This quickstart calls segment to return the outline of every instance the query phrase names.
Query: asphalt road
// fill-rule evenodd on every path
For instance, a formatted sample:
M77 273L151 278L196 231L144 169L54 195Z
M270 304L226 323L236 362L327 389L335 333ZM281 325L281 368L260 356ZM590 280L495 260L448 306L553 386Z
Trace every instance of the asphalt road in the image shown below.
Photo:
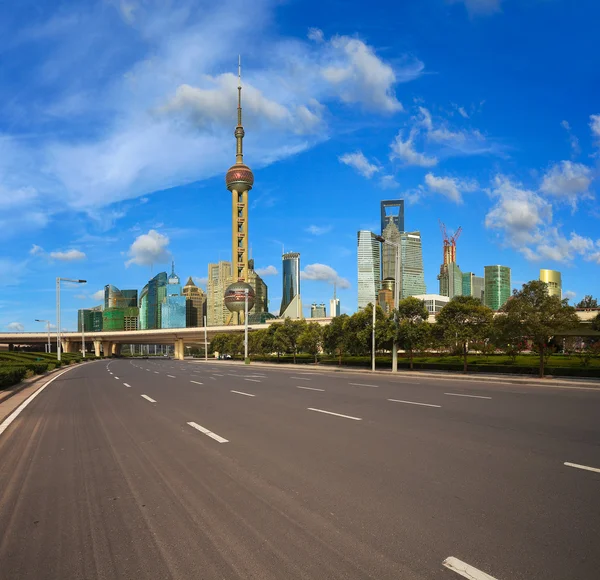
M457 579L462 576L441 564L451 556L499 580L596 579L600 578L600 472L568 466L564 462L600 469L600 391L469 382L404 374L397 377L238 365L222 362L123 359L88 363L66 372L41 392L0 436L0 578L5 579L300 579ZM486 578L468 570L465 578Z

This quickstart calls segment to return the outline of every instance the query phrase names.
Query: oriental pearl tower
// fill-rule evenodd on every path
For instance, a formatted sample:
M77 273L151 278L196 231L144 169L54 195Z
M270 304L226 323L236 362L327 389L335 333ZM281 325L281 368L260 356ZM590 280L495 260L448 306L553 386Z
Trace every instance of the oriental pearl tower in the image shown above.
M248 295L248 312L255 304L255 292L248 282L248 193L252 188L254 181L254 177L250 168L243 163L243 138L245 134L242 122L241 91L241 57L238 62L238 94L237 125L234 132L236 140L236 163L229 168L225 178L227 189L232 193L232 283L225 291L224 301L226 306L231 313L226 324L243 324L246 295Z

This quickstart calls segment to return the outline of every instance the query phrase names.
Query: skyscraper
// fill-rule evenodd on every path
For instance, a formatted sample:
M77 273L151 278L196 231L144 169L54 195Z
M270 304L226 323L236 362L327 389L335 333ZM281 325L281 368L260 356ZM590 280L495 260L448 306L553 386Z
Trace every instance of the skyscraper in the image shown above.
M381 218L381 229L382 235L387 225L391 222L399 232L403 232L405 227L404 222L404 200L385 200L380 202Z
M410 296L420 295L426 293L426 287L424 277L421 236L419 231L413 232L404 232L400 233L399 241L401 249L400 278L401 283L400 290L400 300Z
M270 318L273 316L268 316L268 288L266 284L255 270L254 267L254 260L250 258L248 266L248 284L253 288L255 299L254 305L249 312L249 322L253 324L264 323L265 320Z
M172 271L167 283L164 297L161 304L161 328L186 328L186 298L182 293L180 279L176 274L174 270L174 262L172 265Z
M478 299L484 304L484 278L477 276L471 272L462 273L462 295L472 296Z
M87 309L82 309L78 310L78 332L82 332L82 324L84 332L98 332L103 330L103 319L102 317L103 307L100 305L95 307Z
M484 271L484 299L485 305L495 311L499 310L511 296L511 271L509 267L497 265L485 266Z
M290 252L282 254L282 279L283 283L282 294L282 300L280 308L280 317L298 319L303 317L300 290L300 254L296 252Z
M245 134L242 122L241 91L241 59L238 64L238 94L237 125L234 132L236 140L236 163L228 169L226 176L226 185L232 196L232 284L226 289L225 304L231 314L228 318L228 324L241 324L244 316L244 297L245 293L251 294L252 307L254 302L254 291L248 283L248 248L248 194L254 183L254 177L252 171L243 161L243 138Z
M137 290L120 290L113 285L107 284L104 290L104 309L102 312L102 330L137 330L139 327L139 320L138 297Z
M458 295L462 295L462 289L463 285L462 278L462 273L456 261L456 243L461 233L462 229L460 226L452 236L448 236L445 225L440 220L440 226L443 238L443 262L440 268L440 274L438 275L439 285L439 294L451 298Z
M333 297L330 301L330 317L335 317L340 316L340 300L337 298L336 293L336 285L334 282L334 293Z
M310 315L311 313L311 318L325 318L326 316L326 308L325 304L321 304L319 305L315 303L313 303L312 305L311 303L311 308Z
M358 279L358 306L359 310L364 309L369 303L376 304L379 290L381 287L381 246L374 233L368 230L360 230L357 235L358 248L357 253Z
M553 270L544 269L540 269L540 274L539 279L547 284L549 296L558 296L562 301L562 286L561 273L557 271Z
M186 327L199 327L204 326L204 317L206 314L206 293L194 283L192 277L189 277L187 283L183 288L182 292L186 299Z
M219 261L221 262L208 264L207 301L207 326L221 326L226 324L229 313L224 301L225 291L231 283L231 263L227 261Z
M161 317L162 319L161 305L163 300L166 295L166 288L168 281L167 272L161 272L153 277L144 287L141 292L139 301L140 307L140 320L139 329L156 329L161 328Z

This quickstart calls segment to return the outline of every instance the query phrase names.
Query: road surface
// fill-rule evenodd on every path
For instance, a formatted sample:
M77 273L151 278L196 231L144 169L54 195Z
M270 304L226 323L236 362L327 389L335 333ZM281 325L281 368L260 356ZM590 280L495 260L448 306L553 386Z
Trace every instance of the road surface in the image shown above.
M499 580L597 580L600 576L600 470L600 417L600 391L458 381L402 373L399 377L242 365L220 362L122 359L88 363L67 371L42 390L0 434L0 578L5 579L311 579L424 579L495 578Z

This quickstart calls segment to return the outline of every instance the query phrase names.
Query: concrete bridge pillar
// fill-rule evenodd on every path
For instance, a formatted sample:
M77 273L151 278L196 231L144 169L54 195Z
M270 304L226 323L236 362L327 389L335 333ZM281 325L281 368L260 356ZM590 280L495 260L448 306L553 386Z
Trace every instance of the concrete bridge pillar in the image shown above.
M110 357L112 354L112 343L109 341L102 341L102 345L103 355L105 357Z
M101 348L102 342L99 340L94 340L93 342L94 348L94 352L96 357L100 357L101 355Z
M184 356L185 350L184 343L183 339L176 339L175 344L174 351L175 359L180 360L184 360Z
M121 344L119 343L113 343L112 348L112 353L117 356L119 356L121 351Z
M78 348L79 344L74 341L70 340L61 340L61 343L63 352L68 353L74 353L78 352Z

